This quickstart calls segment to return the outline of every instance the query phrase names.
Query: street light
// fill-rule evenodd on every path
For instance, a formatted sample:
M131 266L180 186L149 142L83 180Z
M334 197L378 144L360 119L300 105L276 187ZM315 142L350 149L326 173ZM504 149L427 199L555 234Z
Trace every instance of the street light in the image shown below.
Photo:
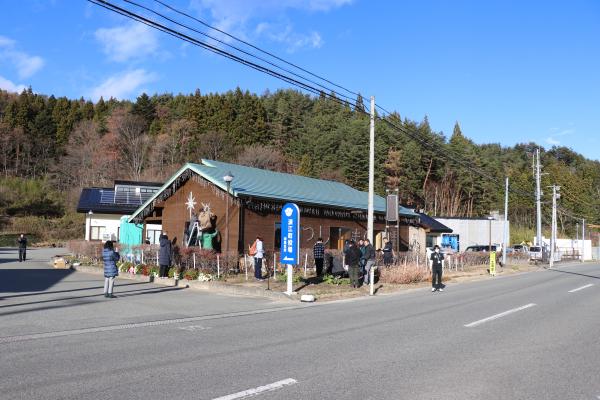
M230 171L223 177L223 179L227 185L226 211L226 230L225 251L227 252L229 249L229 199L231 182L233 181L234 177Z
M91 241L91 227L93 211L91 210L88 211L89 221L89 228L87 233L88 239L88 241Z

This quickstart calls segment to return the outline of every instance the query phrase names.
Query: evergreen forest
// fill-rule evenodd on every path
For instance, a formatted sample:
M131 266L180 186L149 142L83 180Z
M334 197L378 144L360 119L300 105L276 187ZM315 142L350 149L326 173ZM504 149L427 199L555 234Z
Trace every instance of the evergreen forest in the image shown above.
M115 179L163 181L185 163L207 158L342 182L362 190L368 187L368 156L369 118L360 95L353 104L346 104L328 95L310 96L294 90L281 90L258 95L239 89L220 94L210 93L140 95L134 102L100 98L97 102L38 94L29 89L17 94L0 90L0 230L11 231L40 229L37 235L55 239L81 236L83 216L73 215L81 187L111 187ZM431 215L479 217L504 208L504 178L509 177L511 188L509 199L509 218L513 227L513 241L522 239L514 234L523 231L523 239L533 232L535 221L533 155L538 143L521 143L508 148L497 144L476 144L463 133L458 122L449 134L432 130L426 116L420 122L401 117L401 111L376 120L376 145L375 186L377 194L384 195L387 188L398 188L402 204L423 210ZM562 186L558 221L559 233L573 236L579 217L592 223L600 221L600 162L588 159L566 147L541 148L544 223L550 225L550 191L546 187L553 184Z

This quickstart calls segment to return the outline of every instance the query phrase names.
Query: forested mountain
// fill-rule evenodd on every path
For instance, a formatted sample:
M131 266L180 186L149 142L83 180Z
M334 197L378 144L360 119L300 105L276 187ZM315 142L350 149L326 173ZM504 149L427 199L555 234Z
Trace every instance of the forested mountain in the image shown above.
M97 103L37 94L30 89L17 95L0 90L0 165L2 177L0 193L0 214L19 215L29 214L60 215L71 209L81 187L89 186L110 186L115 179L163 181L185 162L195 162L202 158L216 159L345 182L359 189L367 189L369 119L364 113L363 99L359 97L354 105L343 105L327 96L312 97L293 90L285 90L257 95L237 89L223 94L155 95L141 95L135 102L100 99ZM494 210L503 209L505 176L509 176L513 190L510 199L510 218L514 225L533 227L535 220L533 196L532 153L538 145L529 143L508 147L492 144L477 145L463 134L457 122L450 137L432 130L426 118L422 121L401 120L397 113L387 119L409 135L382 121L376 124L376 192L384 194L386 188L399 188L402 203L423 209L432 214L451 216L483 216ZM541 151L544 168L543 187L555 183L562 186L560 227L570 230L575 220L566 216L567 212L595 221L600 220L600 162L587 159L564 146ZM33 196L18 183L25 180L37 188Z

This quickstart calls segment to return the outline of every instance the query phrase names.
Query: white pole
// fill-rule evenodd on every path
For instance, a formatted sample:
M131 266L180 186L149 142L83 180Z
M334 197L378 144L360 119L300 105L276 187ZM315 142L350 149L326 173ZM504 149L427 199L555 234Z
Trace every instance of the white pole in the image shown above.
M374 294L374 271L376 267L375 265L372 265L370 271L370 295L373 296Z
M277 267L276 260L276 254L274 250L273 255L273 279L276 280L276 271Z
M537 240L537 246L541 246L543 250L542 239L542 232L541 209L541 179L540 174L541 176L540 170L541 166L540 165L540 153L539 148L536 151L536 194L537 228L536 236Z
M582 249L581 262L584 262L585 248L585 219L582 219Z
M503 248L502 261L502 265L506 265L506 261L508 244L508 197L509 179L510 178L506 177L505 188L505 205L504 216L503 239Z
M308 253L305 254L304 272L304 278L306 278L307 272L307 263Z
M369 159L369 172L368 195L368 214L367 237L372 244L373 242L374 216L374 177L375 143L375 97L371 96L370 114Z
M158 267L159 263L159 253L157 250L156 255L156 264Z
M245 278L247 282L248 279L247 262L247 256L248 255L244 254L244 260L245 274Z
M287 267L287 289L286 293L289 295L292 295L293 293L293 277L292 279L293 271L293 266L290 264L288 264Z
M195 270L196 268L196 262L195 251L193 254L193 266Z
M220 276L220 258L218 254L217 255L217 277L219 280Z
M553 190L552 203L552 216L551 233L551 237L550 260L550 268L552 268L554 264L555 244L555 234L556 212L556 187L557 186L553 185L552 190Z

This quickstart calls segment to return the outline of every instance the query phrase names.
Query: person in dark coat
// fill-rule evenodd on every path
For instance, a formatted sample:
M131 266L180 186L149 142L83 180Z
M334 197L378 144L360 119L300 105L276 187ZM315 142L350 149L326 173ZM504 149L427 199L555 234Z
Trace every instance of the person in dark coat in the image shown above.
M376 257L375 251L373 245L371 244L369 239L365 239L365 244L364 248L363 257L365 261L365 273L363 279L365 285L369 283L370 275L371 268L375 265Z
M102 254L104 266L104 275L105 279L104 286L104 293L105 297L110 298L114 298L117 297L113 295L113 290L115 277L118 276L118 269L116 263L120 258L119 252L114 251L113 242L109 240L105 242Z
M159 239L159 243L160 247L159 252L159 257L158 261L159 265L159 277L163 278L168 277L169 268L172 262L172 245L170 241L166 232L163 232Z
M356 245L354 241L350 241L346 254L345 262L348 266L349 277L350 277L352 287L355 288L359 287L360 267L361 252Z
M444 256L440 251L439 245L435 245L434 250L430 257L432 264L432 292L438 290L442 293L444 287L442 283L442 275Z
M17 241L19 249L19 262L24 262L26 259L27 239L23 233L22 232L17 240Z

